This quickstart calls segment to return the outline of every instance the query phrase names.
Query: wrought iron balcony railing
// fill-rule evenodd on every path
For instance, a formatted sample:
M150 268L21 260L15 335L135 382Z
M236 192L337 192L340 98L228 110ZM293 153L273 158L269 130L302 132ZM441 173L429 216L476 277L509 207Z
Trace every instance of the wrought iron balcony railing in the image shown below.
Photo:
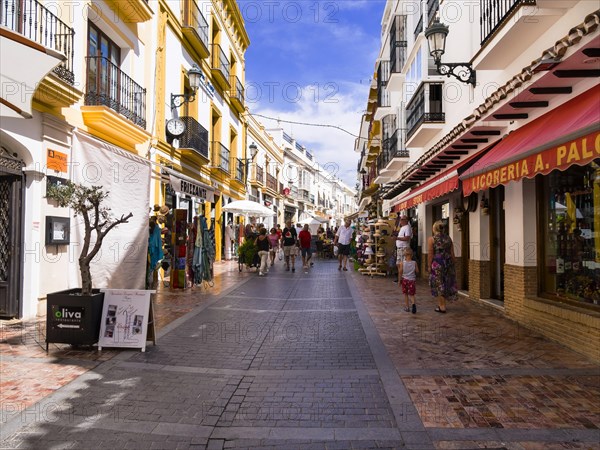
M230 150L221 143L222 142L214 141L212 142L213 150L213 156L214 166L218 168L227 173L230 173Z
M241 82L237 76L232 76L230 83L231 84L230 97L237 100L243 105L244 101L244 88Z
M185 0L184 4L183 25L185 27L193 28L197 32L198 36L204 45L209 49L209 26L199 6L195 0Z
M186 149L192 149L205 158L209 159L208 131L192 117L184 116L179 118L185 123L185 130L183 134L179 139L179 148Z
M439 9L439 0L427 0L427 6L428 16L427 25L431 24L435 16Z
M219 44L213 44L212 49L212 65L213 69L220 71L224 79L229 83L230 77L230 62L225 53Z
M406 15L396 15L393 20L390 32L390 73L400 73L406 60L407 39L406 36Z
M481 46L494 35L496 30L506 22L515 9L522 5L534 5L536 4L535 0L480 0L480 18Z
M243 183L244 181L245 166L243 161L241 159L237 158L235 160L235 179L238 181Z
M277 191L277 181L276 177L268 173L266 175L266 182L267 188Z
M411 100L406 109L407 117L406 121L407 131L407 137L410 137L422 123L431 122L444 122L445 118L445 113L443 112L442 93L443 84L439 83L428 83L429 87L429 95L426 103L425 94L425 84L422 84Z
M136 83L117 66L104 57L87 56L87 81L85 99L85 105L104 105L123 115L140 127L146 128L145 112L146 90Z
M255 169L255 181L262 183L264 183L264 172L262 167L258 166L256 166Z
M36 0L0 0L0 25L5 27L45 47L56 51L65 55L67 59L58 65L53 71L59 78L72 85L74 84L73 62L74 52L74 30Z

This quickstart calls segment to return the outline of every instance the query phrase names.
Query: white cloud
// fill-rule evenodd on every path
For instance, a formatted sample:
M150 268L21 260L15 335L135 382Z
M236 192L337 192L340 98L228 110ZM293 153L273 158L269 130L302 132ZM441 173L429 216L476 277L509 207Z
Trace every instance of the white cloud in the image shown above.
M343 83L337 93L327 92L328 96L323 95L319 98L319 91L323 86L308 85L303 87L301 99L292 105L291 109L284 112L275 108L259 108L254 111L259 114L287 121L337 126L354 135L358 134L362 114L365 107L368 93L368 85L355 83ZM338 129L320 126L310 126L281 122L280 126L315 155L318 164L331 174L340 178L349 186L354 187L356 183L356 169L359 155L354 152L355 137ZM276 126L276 122L258 117L259 121L263 122L267 128Z

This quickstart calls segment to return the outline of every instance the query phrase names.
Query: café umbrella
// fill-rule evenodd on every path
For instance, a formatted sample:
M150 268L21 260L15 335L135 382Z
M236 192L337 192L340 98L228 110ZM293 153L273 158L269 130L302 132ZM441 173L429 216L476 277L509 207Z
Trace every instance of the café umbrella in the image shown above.
M274 211L260 204L260 203L248 200L237 200L239 201L234 201L222 207L222 211L226 212L249 215L250 216L263 217L272 216L275 214Z

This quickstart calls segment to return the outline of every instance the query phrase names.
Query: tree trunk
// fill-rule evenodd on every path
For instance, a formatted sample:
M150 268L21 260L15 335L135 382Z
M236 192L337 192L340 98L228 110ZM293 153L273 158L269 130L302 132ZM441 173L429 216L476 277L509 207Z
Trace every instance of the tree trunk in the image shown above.
M91 295L92 291L92 279L90 267L90 261L86 258L80 258L79 262L80 270L82 281L82 295Z

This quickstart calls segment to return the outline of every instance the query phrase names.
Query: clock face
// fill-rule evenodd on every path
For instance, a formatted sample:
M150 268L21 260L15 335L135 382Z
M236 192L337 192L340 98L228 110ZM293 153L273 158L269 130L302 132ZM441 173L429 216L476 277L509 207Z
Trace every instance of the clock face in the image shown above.
M183 134L185 130L185 124L179 119L172 119L168 121L166 126L169 133L170 134L174 136L179 136Z

